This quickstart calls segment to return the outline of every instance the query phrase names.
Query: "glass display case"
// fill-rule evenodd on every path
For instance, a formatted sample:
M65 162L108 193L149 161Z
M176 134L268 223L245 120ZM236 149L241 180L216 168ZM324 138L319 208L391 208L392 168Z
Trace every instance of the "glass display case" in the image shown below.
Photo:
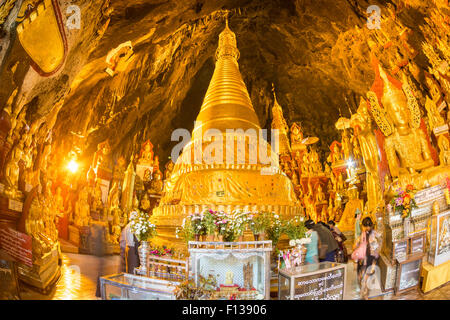
M195 283L199 285L202 278L215 278L216 286L213 299L229 299L231 295L235 299L270 299L270 253L272 250L272 241L224 242L203 242L189 241L189 252L191 259L191 265Z
M278 283L279 289L278 300L343 300L345 294L346 274L346 265L337 263L327 262L323 262L315 264L310 264L289 269L280 269Z
M102 300L175 300L174 291L177 283L165 280L155 279L124 273L123 273L100 277L101 293Z
M449 260L450 260L450 209L439 214L434 215L431 217L429 239L430 242L429 247L428 258L428 262L434 266L437 266Z

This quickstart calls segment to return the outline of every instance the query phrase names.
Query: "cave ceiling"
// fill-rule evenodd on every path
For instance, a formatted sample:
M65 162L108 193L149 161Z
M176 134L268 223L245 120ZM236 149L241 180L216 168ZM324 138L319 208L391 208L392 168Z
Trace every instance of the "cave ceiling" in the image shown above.
M320 136L319 147L323 153L339 135L334 125L341 114L347 116L356 110L360 97L368 91L374 79L365 27L367 19L366 8L373 3L383 8L394 5L396 1L306 0L220 0L181 0L173 1L151 0L84 0L72 1L60 0L63 19L69 19L65 9L73 3L81 8L81 29L66 30L68 50L63 67L50 77L40 77L30 66L30 59L15 36L2 35L0 86L0 105L4 105L11 93L17 86L20 90L13 107L16 113L25 107L27 120L32 127L44 122L52 129L55 148L65 152L76 142L90 157L99 142L109 139L114 155L128 157L137 144L150 138L163 164L167 159L175 142L170 141L172 131L177 128L192 129L214 69L214 55L218 42L218 36L224 27L225 10L229 10L229 27L235 32L240 53L240 69L262 127L270 128L273 84L288 123L298 122L302 124L305 136ZM418 48L422 39L420 29L427 6L420 5L407 7L397 18L414 31L408 42ZM108 53L122 43L132 41L133 53L123 68L112 77L105 72ZM427 61L420 53L414 61L426 70Z

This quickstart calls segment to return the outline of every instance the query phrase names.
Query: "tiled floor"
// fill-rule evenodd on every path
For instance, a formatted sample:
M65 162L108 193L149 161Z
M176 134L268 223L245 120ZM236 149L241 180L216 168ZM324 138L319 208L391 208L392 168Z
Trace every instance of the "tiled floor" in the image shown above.
M21 293L22 299L45 300L94 300L98 298L95 296L98 274L104 275L118 273L120 256L95 257L95 256L67 253L63 253L63 262L61 270L61 277L53 290L47 295L40 294L28 288L24 288ZM450 300L450 283L449 283L426 294L419 292L419 290L414 290L398 296L391 294L383 294L379 286L379 281L374 277L369 295L371 300ZM356 270L354 265L351 261L347 266L347 287L346 294L344 298L350 300L359 300L359 287L356 280Z

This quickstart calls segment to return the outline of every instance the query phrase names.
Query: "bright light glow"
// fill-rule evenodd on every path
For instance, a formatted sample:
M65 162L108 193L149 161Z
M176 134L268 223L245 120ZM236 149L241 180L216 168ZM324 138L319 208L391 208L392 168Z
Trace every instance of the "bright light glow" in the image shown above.
M347 166L349 167L353 167L354 164L351 158L347 161Z
M78 169L79 165L78 164L75 160L72 159L68 164L67 167L70 172L75 173Z

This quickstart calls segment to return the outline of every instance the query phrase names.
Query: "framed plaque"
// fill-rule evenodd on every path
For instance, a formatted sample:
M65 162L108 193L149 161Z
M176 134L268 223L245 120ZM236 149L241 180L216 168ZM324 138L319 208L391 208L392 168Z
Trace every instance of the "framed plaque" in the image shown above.
M398 265L397 268L397 277L396 284L393 292L397 295L397 294L417 288L419 286L420 274L421 271L423 254L414 254L416 255L411 255L404 259L397 260Z
M425 249L426 239L425 241L426 235L425 231L424 233L418 234L410 238L409 253L412 254L417 254L424 253Z

